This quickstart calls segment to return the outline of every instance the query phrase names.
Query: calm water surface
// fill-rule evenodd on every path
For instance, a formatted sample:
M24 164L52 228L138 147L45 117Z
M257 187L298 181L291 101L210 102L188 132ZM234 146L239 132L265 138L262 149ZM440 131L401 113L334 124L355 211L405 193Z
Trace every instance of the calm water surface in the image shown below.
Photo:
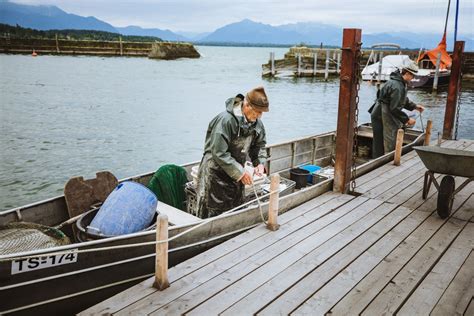
M272 110L263 117L270 144L302 136L334 130L336 122L339 80L324 82L312 79L283 79L267 80L261 78L261 64L266 63L270 51L275 51L277 58L281 58L287 49L262 48L198 47L203 57L197 60L158 61L145 58L124 58L31 56L0 55L0 211L61 194L65 181L74 176L94 177L96 171L109 170L119 178L151 171L166 163L180 164L201 159L206 126L213 116L224 109L224 102L227 98L246 91L257 85L265 86ZM428 106L423 119L433 118L436 130L442 126L446 96L445 91L435 95L421 91L410 91L409 98ZM468 86L463 93L459 136L474 139L474 89ZM376 90L373 86L362 84L360 92L360 122L370 121L366 109L372 104Z

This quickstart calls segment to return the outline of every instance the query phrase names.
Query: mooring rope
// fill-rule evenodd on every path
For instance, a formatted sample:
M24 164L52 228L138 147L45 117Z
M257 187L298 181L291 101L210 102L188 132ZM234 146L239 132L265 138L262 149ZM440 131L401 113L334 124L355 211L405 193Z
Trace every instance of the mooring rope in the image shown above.
M67 254L74 253L80 254L81 253L87 253L119 249L130 248L150 245L154 245L163 243L167 243L177 239L205 225L218 219L224 215L231 213L257 201L262 219L266 225L266 222L263 215L263 211L261 206L260 199L271 195L280 191L279 189L274 191L270 192L245 203L227 211L226 211L219 215L214 217L202 220L202 222L176 235L165 240L154 241L121 245L103 247L86 249L71 249L62 251L52 252L48 252L48 249L43 249L46 251L40 254L20 256L14 257L8 257L10 255L0 256L0 262L5 262L32 258L46 256ZM254 193L256 193L255 186L254 188Z

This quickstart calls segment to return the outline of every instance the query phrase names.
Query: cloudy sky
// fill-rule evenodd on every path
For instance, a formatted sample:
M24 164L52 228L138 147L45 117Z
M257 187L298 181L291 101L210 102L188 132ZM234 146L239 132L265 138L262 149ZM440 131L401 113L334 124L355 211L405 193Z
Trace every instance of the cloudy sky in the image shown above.
M143 27L169 29L176 31L199 32L209 32L227 24L239 21L246 18L267 24L276 25L299 22L318 22L346 27L357 27L368 33L391 31L414 31L418 33L437 33L443 30L444 22L448 0L335 0L331 1L301 0L296 1L286 0L12 0L18 3L31 4L56 5L67 12L85 16L94 16L115 26L137 25ZM458 32L473 38L474 0L460 0L460 12ZM452 0L449 28L454 28L454 10L456 0Z

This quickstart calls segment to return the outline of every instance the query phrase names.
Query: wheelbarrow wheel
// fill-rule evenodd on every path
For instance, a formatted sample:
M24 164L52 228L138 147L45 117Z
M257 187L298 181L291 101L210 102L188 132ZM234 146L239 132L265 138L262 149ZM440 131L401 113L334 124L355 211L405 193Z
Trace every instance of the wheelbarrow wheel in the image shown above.
M438 192L437 211L438 215L443 219L447 218L450 215L453 203L454 198L455 182L453 176L444 176L440 184L439 193Z

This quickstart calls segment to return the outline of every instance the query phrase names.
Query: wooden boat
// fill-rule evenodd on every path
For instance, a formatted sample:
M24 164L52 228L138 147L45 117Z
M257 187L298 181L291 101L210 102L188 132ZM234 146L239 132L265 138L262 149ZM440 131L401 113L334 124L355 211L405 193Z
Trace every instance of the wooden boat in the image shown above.
M19 314L72 314L99 302L151 276L154 271L155 246L151 243L144 246L120 248L109 248L115 246L136 244L155 241L155 230L150 230L127 235L89 241L51 248L0 256L0 314L14 313ZM258 205L253 204L237 211L216 217L212 223L204 225L169 243L169 261L172 266L261 223L261 217ZM336 132L305 137L269 146L267 150L270 157L267 167L270 173L277 173L286 178L292 167L306 164L329 165L334 158ZM0 213L0 225L21 221L33 222L49 226L54 226L68 219L68 213L63 195L51 199L9 210ZM279 204L281 213L293 208L331 189L333 180L329 178L319 183L294 192L280 198ZM159 210L169 215L170 224L169 237L174 236L200 223L201 219L159 202ZM357 160L357 176L362 175L388 162L393 159L393 152L373 160L368 159L366 150L357 150L360 154ZM425 138L421 131L408 130L405 134L404 153L411 150L412 146L421 144ZM360 126L358 137L359 148L370 148L372 140L372 128L368 124ZM147 184L153 172L121 180L130 180ZM199 163L195 162L183 166L190 173L192 167ZM82 252L105 247L110 249L93 252ZM263 213L267 211L268 203L262 203ZM68 234L72 234L71 229L63 229ZM53 254L57 252L63 252L62 256Z

